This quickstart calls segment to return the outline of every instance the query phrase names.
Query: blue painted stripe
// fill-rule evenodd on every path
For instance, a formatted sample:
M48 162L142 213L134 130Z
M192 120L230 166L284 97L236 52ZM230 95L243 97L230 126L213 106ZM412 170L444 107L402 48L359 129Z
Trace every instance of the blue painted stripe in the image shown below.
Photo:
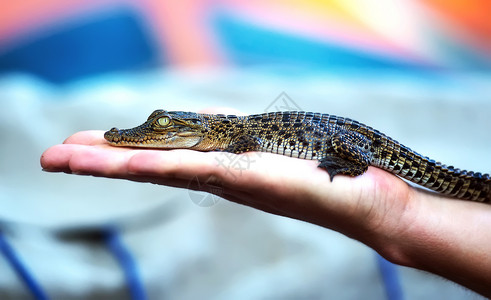
M120 237L118 230L114 228L107 228L105 232L105 242L108 248L117 260L123 270L130 293L133 300L143 300L147 299L144 287L136 262L132 255L129 251L124 245Z
M384 285L386 295L388 300L400 300L404 299L399 277L397 270L397 266L391 263L384 258L378 254L376 254L377 265L379 269Z
M43 300L49 299L47 295L41 287L25 264L17 254L14 249L10 246L7 240L0 230L0 251L6 259L32 295L34 299Z

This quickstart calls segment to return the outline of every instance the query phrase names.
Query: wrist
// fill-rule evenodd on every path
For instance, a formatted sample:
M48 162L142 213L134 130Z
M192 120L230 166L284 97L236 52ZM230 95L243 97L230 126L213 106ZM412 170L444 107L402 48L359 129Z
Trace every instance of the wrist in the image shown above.
M490 296L491 274L489 267L491 263L491 231L487 230L491 225L491 207L485 204L448 198L414 189L405 209L404 213L400 214L400 219L393 229L382 227L377 233L377 244L372 247L389 260L397 264L418 269L439 275L467 287L484 295Z

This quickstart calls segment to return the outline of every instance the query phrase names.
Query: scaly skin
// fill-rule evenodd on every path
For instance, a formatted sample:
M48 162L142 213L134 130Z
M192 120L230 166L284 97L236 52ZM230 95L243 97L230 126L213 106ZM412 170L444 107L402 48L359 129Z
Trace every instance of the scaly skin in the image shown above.
M173 149L180 148L204 151L223 151L235 153L241 153L249 151L258 151L269 152L298 158L316 160L320 162L319 166L327 171L332 179L338 174L356 176L365 172L370 165L381 168L410 181L446 195L460 199L491 203L491 180L489 175L462 170L447 166L423 156L374 129L351 119L325 114L306 112L276 112L246 116L202 114L187 112L156 110L149 117L145 123L135 128L123 130L113 128L105 133L104 137L111 145L120 146Z

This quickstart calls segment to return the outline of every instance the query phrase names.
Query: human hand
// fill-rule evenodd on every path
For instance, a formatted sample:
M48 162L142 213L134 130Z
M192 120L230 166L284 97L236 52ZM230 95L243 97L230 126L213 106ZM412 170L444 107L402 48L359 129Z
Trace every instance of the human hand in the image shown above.
M412 191L406 184L397 178L376 168L370 168L364 176L354 178L338 175L332 183L327 172L317 167L317 161L303 160L266 153L246 153L240 155L247 156L248 168L242 169L228 168L220 163L224 155L236 156L236 154L219 152L200 152L182 149L172 150L158 150L115 147L108 144L103 137L103 131L83 131L72 135L62 144L51 147L41 156L41 165L45 171L124 179L141 182L147 182L183 188L202 189L213 192L209 187L219 186L219 195L229 200L275 214L298 219L313 223L342 232L352 237L360 239L361 232L377 225L384 216L373 214L381 210L371 206L376 205L386 205L376 198L399 194L401 199L406 199ZM387 205L405 205L401 202L393 201ZM385 196L377 193L376 189L384 191ZM381 211L394 210L387 207ZM197 182L206 183L198 186Z
M226 168L219 163L223 152L200 152L182 149L170 150L158 150L114 147L109 145L103 137L103 131L85 131L74 134L62 144L53 146L44 152L40 162L45 171L59 172L115 178L186 188L207 189L207 185L197 185L196 180L220 187L220 196L232 201L271 213L305 221L335 230L360 241L371 247L393 262L430 271L482 292L485 285L474 287L476 274L482 275L491 272L491 255L483 257L490 262L483 265L482 254L479 262L484 272L478 273L475 266L470 267L469 258L461 260L473 250L483 248L482 239L491 240L491 236L476 236L475 227L486 226L482 223L473 224L471 220L484 215L490 223L491 212L489 205L451 199L410 186L398 177L375 167L370 167L366 173L358 177L338 176L331 182L327 172L317 167L318 161L304 160L266 153L245 153L251 162L246 170ZM445 269L449 261L459 262L456 266L458 276L452 276L456 268ZM468 272L470 281L458 279Z

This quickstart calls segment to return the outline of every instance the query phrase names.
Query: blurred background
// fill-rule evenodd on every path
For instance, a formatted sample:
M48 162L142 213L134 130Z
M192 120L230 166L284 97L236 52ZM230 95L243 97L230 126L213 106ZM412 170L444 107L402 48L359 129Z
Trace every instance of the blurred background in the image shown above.
M27 0L1 3L0 17L0 187L0 299L322 299L414 299L438 297L448 299L480 299L478 295L436 276L389 264L369 248L338 233L297 221L270 215L202 193L140 183L41 172L39 157L46 148L81 130L131 127L141 124L154 109L195 111L212 106L232 107L251 114L279 110L307 110L350 117L373 126L423 154L461 168L491 172L491 161L487 160L491 143L491 33L490 4L486 1L333 0L329 1L271 0L194 0L172 1L142 0L105 0L93 1ZM236 161L224 156L224 167L245 170L252 161Z

